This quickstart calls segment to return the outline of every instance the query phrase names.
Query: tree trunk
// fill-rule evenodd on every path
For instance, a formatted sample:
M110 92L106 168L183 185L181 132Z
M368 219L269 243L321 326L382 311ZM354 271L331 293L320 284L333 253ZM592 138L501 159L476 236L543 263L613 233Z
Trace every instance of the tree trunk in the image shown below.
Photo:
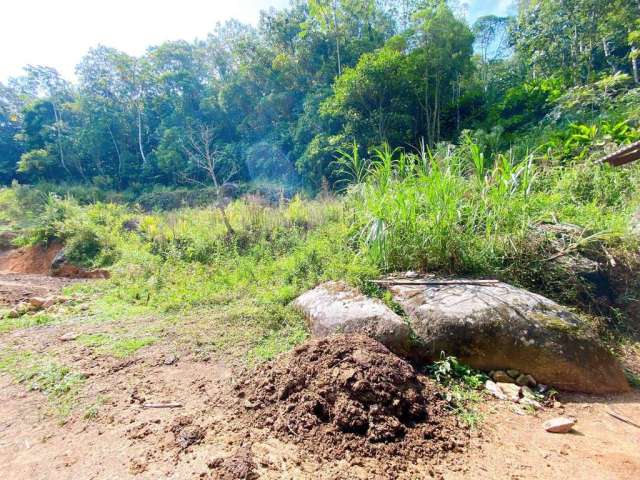
M141 109L139 103L137 106L137 115L138 143L143 163L143 167L146 166L147 162L142 143L142 128Z
M341 67L341 57L339 37L339 33L337 19L337 7L334 1L333 6L333 15L334 33L336 44L337 63L338 69L338 74L340 77L342 68Z
M62 119L61 115L56 107L55 103L52 102L52 106L54 115L54 122L55 126L57 143L61 164L66 172L70 174L70 172L65 162L64 153L62 144L61 131L61 127Z
M112 142L115 148L118 159L118 173L119 181L121 178L123 165L120 151L112 131L111 126L108 127Z

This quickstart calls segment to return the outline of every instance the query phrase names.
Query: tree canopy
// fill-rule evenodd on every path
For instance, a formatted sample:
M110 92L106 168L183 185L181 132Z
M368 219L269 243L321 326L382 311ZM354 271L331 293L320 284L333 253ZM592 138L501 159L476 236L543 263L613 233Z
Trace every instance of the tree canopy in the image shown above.
M27 66L23 75L0 85L0 182L21 181L85 182L116 189L226 181L284 181L314 188L337 180L333 162L336 150L356 143L363 151L387 142L393 147L411 148L456 140L464 129L501 125L513 131L545 114L549 95L554 88L566 89L617 74L626 74L636 83L640 82L637 64L640 46L640 6L636 0L522 0L514 17L483 16L471 26L459 11L443 0L292 0L287 9L263 11L256 27L233 21L217 25L206 39L193 42L175 41L152 47L137 58L104 45L93 47L78 64L76 84L63 79L53 67Z

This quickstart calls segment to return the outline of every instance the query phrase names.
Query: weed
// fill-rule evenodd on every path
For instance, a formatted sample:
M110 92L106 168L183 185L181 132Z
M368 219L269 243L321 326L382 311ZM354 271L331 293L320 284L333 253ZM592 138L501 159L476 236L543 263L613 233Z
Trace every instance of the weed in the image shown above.
M41 392L46 396L50 405L62 421L69 415L76 401L76 397L84 382L84 375L72 372L68 367L61 365L48 357L22 351L5 350L0 355L0 372L8 373L19 383L24 384L29 390Z
M488 378L485 374L462 363L456 357L450 356L445 356L444 351L441 355L441 360L435 362L428 368L428 372L440 383L446 385L460 381L471 389L480 389Z
M85 334L78 337L77 341L94 349L101 354L110 355L120 358L125 358L132 355L142 348L153 344L157 342L157 338L153 337L133 338L119 338L115 335L99 333L93 334Z

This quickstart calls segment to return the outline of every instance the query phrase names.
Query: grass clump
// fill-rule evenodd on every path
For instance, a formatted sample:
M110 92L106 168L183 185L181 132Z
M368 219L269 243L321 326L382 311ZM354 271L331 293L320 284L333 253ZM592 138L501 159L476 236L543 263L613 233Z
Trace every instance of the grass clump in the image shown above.
M482 420L482 416L476 407L482 399L482 389L485 382L488 378L485 374L462 363L456 357L443 355L441 360L435 362L427 368L428 373L439 383L447 388L446 398L450 405L452 411L467 425L472 428L476 428Z
M77 396L84 383L84 376L71 370L48 357L24 351L6 350L0 353L0 372L9 374L19 383L24 385L28 390L40 392L45 395L53 411L63 420L69 415L75 404Z
M131 338L119 338L118 336L104 333L97 333L93 334L88 334L80 335L76 341L90 347L102 354L109 355L119 358L125 358L131 356L144 347L152 345L157 342L157 338L153 337Z

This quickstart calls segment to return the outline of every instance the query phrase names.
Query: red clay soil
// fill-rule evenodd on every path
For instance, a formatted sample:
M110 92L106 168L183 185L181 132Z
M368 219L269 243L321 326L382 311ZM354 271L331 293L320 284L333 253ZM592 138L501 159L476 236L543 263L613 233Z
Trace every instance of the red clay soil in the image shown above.
M21 248L0 253L0 273L38 274L42 275L46 275L50 274L51 264L56 255L62 250L63 246L61 243L55 242L47 246L36 246Z
M250 373L245 381L236 386L242 410L237 418L249 424L263 428L279 439L297 444L311 456L326 460L349 457L358 463L363 458L374 458L380 462L380 470L388 475L405 468L416 459L435 457L446 451L462 451L469 438L468 430L460 426L440 393L440 389L427 379L419 376L410 364L394 355L381 344L365 336L351 335L338 335L325 339L310 341Z

